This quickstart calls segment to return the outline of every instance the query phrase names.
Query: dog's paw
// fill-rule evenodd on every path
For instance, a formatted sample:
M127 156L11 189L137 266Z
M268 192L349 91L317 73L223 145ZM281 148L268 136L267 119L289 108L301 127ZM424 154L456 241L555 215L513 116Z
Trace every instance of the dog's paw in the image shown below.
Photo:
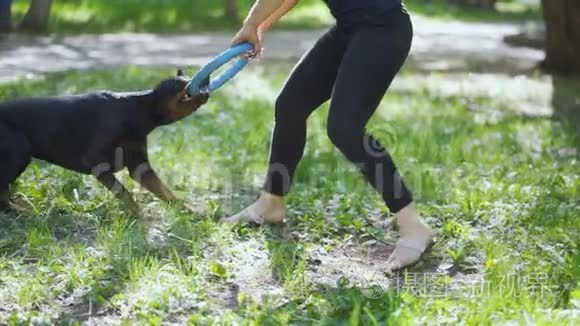
M123 203L127 212L131 214L132 216L136 218L139 218L143 217L143 213L138 204L133 201L128 201L130 202L125 202Z
M196 215L201 217L205 216L209 213L208 212L207 208L202 206L203 205L197 205L184 201L180 201L179 205L182 213Z
M0 213L9 213L11 212L11 208L9 203L0 203Z
M0 212L7 213L20 213L26 210L25 208L21 206L10 201L8 202L4 202L0 203Z

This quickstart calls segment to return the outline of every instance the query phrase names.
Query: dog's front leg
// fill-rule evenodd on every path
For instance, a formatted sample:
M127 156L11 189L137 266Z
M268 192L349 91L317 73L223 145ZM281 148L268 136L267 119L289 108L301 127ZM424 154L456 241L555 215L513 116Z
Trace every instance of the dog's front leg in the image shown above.
M140 210L138 206L135 202L132 195L130 193L121 182L120 183L113 173L103 173L96 178L108 189L115 194L116 197L120 200L136 215L140 215Z
M198 212L186 202L178 198L161 180L155 171L148 162L144 162L134 169L130 169L130 174L132 178L150 192L162 200L169 203L182 205L186 210L192 213Z
M178 204L184 206L189 212L194 212L196 211L184 201L179 199L161 180L151 165L148 158L147 151L147 145L146 140L139 143L135 143L128 147L127 154L127 167L130 173L131 178L157 197L163 201L173 204Z
M0 212L3 211L9 211L11 207L9 186L3 186L5 187L0 186Z
M131 169L130 174L133 180L137 182L150 192L162 200L168 202L174 202L178 201L178 200L174 193L166 186L164 184L153 169L148 162L144 162L134 169Z

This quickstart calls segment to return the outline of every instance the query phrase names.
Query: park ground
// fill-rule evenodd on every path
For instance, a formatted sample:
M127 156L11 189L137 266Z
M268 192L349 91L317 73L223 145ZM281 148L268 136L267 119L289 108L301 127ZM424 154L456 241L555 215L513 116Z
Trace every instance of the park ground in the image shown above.
M425 219L436 231L437 242L422 262L400 274L387 276L380 272L397 236L389 213L355 170L328 141L325 132L326 105L310 118L308 144L289 203L290 216L288 226L255 228L221 225L218 219L236 211L255 198L265 171L276 94L300 52L313 41L326 21L286 22L289 30L272 33L270 44L295 44L277 53L274 49L219 92L197 113L183 122L157 130L150 138L150 156L163 178L199 211L193 215L163 204L133 185L133 190L145 214L137 220L92 179L36 161L16 184L15 198L26 210L21 214L0 215L0 324L196 324L250 325L305 324L383 325L442 324L491 325L501 324L576 325L580 320L580 255L577 247L580 236L579 124L580 80L549 76L534 68L541 56L540 50L508 48L500 39L538 16L538 12L507 12L510 23L500 22L496 16L457 9L444 11L435 3L424 6L409 4L416 12L436 15L436 20L417 17L417 37L412 56L368 127L389 148L415 195ZM16 37L0 47L0 99L84 92L98 89L129 90L144 89L174 73L174 66L199 64L227 44L229 32L175 35L197 27L159 23L127 25L128 17L101 23L99 19L116 16L94 1L85 1L87 21L79 32L69 19L58 19L52 28L65 33L38 37ZM72 2L62 1L56 17L67 17ZM97 53L90 40L101 40L111 52ZM298 12L310 18L321 9L313 4ZM137 64L128 59L135 49L143 56ZM170 54L145 46L161 42ZM136 11L135 22L146 22L145 13ZM173 1L187 14L186 1ZM176 16L173 22L185 22L192 16ZM215 28L228 29L232 26L216 23ZM42 55L42 46L54 56Z

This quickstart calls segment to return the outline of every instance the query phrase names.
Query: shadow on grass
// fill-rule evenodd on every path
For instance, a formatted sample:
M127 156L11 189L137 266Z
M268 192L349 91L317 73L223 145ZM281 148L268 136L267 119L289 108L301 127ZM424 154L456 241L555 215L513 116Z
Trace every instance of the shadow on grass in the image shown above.
M150 239L151 227L144 222L124 213L115 198L94 207L83 202L77 204L67 188L78 188L83 178L70 175L63 186L53 184L48 191L54 188L62 191L62 195L47 194L47 200L41 200L32 193L33 199L38 208L30 208L20 214L0 214L0 258L4 257L22 268L31 270L30 281L26 281L26 286L34 286L34 300L31 311L50 305L59 306L62 310L59 320L81 321L100 316L111 316L118 318L119 306L115 303L145 270L157 266L159 261L173 261L181 268L186 269L185 257L198 254L199 243L208 238L210 226L206 223L191 223L191 217L178 216L169 228L172 232L179 228L188 241L175 241L171 239L160 245ZM52 273L46 273L47 268L58 274L62 281L54 282ZM29 296L14 298L27 304Z
M540 262L545 264L552 284L556 284L555 293L557 294L553 302L554 307L565 309L573 308L572 293L577 286L577 281L580 274L580 251L577 246L577 240L580 235L578 227L578 208L580 204L578 189L570 191L570 186L565 175L557 174L545 179L546 197L536 202L530 213L520 223L537 226L530 233L531 238L530 245L541 252ZM565 141L568 146L560 149L559 160L566 161L577 160L580 156L580 104L580 79L554 76L553 81L554 91L552 101L554 112L552 119L560 123ZM538 240L542 238L546 239L544 241Z
M576 151L580 150L580 130L578 127L580 124L580 78L569 78L554 76L553 79L553 90L552 105L554 109L554 119L561 122L572 144L576 144Z

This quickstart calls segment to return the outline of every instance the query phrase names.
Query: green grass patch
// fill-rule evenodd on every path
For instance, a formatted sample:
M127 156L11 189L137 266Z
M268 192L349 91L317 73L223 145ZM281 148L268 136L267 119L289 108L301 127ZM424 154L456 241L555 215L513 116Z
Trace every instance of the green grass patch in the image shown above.
M578 146L578 129L559 117L527 118L507 111L498 119L485 119L485 108L507 108L514 104L505 92L474 98L460 95L442 97L428 88L389 92L368 128L389 148L417 198L421 210L436 231L438 242L425 262L400 277L403 281L373 299L347 280L322 285L311 250L340 251L345 242L391 241L395 233L380 223L384 218L372 218L386 212L380 199L325 137L326 105L310 118L308 144L289 202L290 218L288 229L224 227L215 220L249 203L257 193L266 167L273 114L272 103L290 65L252 66L214 96L202 110L184 121L155 131L149 138L151 160L165 180L187 200L206 209L194 216L163 204L140 190L122 175L146 213L144 219L134 220L108 192L90 178L36 161L17 182L14 198L27 209L22 215L0 215L0 324L49 323L86 320L90 309L95 323L117 320L147 324L173 323L208 324L337 324L359 325L461 323L473 325L505 323L578 324L580 304L579 269L580 208ZM130 90L146 89L172 74L172 70L129 67L121 69L56 73L43 78L0 86L0 99L83 92L97 89ZM356 264L353 257L344 256L345 265Z

